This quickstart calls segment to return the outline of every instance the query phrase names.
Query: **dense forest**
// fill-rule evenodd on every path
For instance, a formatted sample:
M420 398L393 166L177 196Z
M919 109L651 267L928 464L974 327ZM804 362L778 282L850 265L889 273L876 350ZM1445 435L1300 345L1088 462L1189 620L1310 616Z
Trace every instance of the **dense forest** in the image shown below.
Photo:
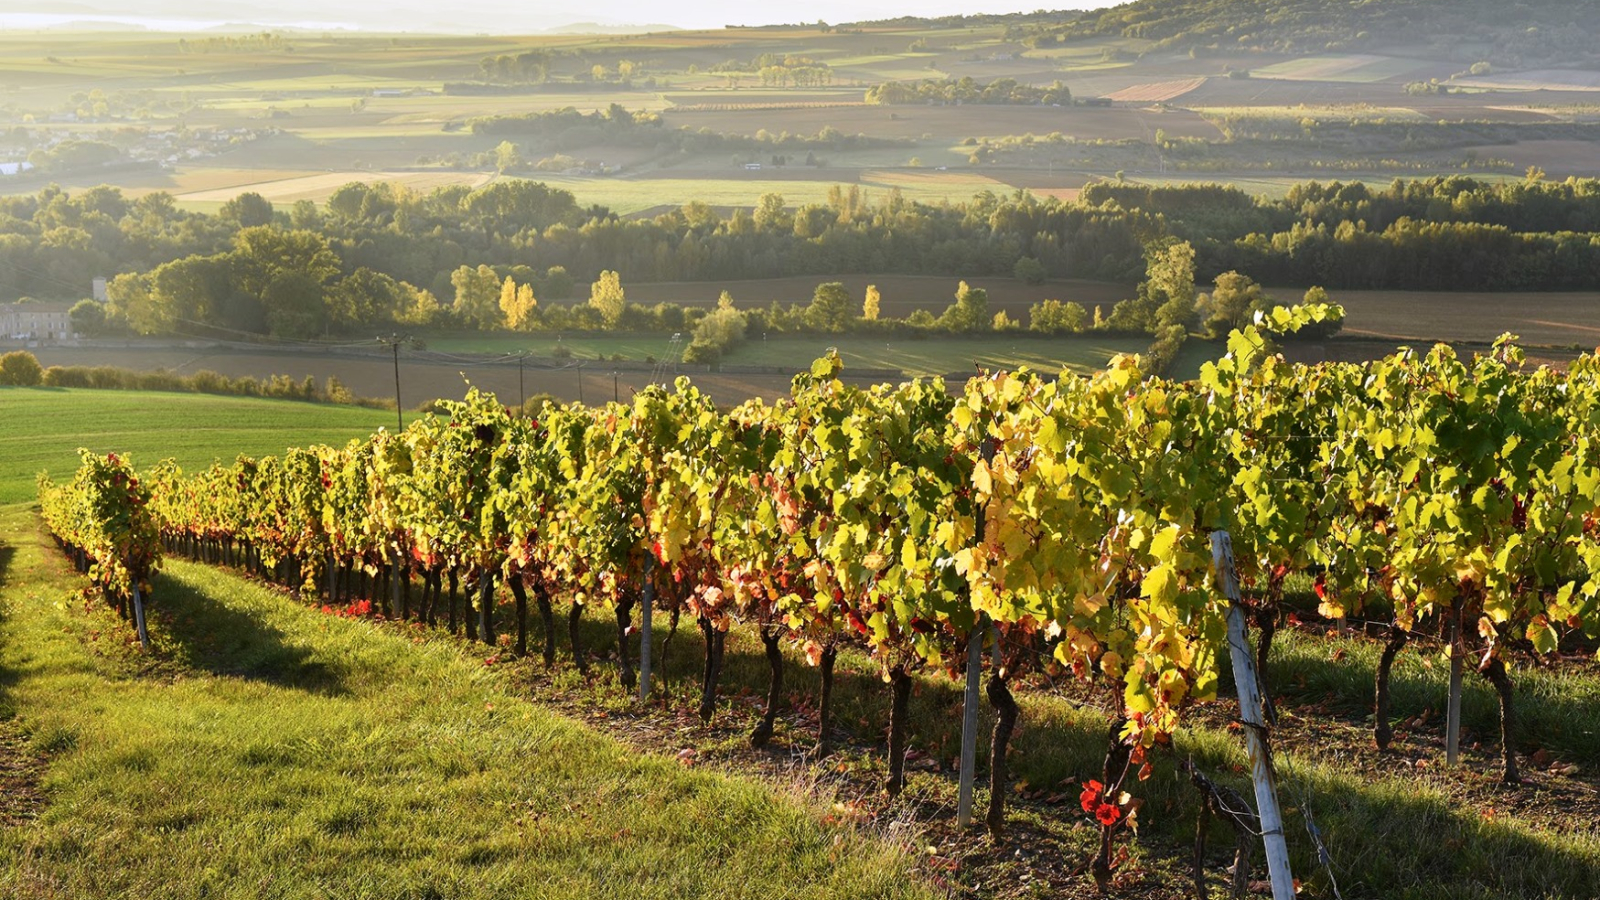
M1600 180L1542 181L1536 175L1502 184L1459 177L1401 181L1382 191L1357 183L1303 183L1275 201L1216 184L1162 187L1110 182L1090 185L1076 202L983 192L964 203L916 204L893 192L874 199L856 187L836 187L826 202L792 206L777 194L762 195L753 209L718 210L698 201L649 218L622 218L536 181L502 180L477 190L456 186L422 194L389 185L348 184L321 206L305 200L281 210L255 194L244 194L213 215L180 210L165 193L131 200L109 186L71 194L51 186L36 195L0 199L0 298L82 299L94 274L112 277L111 321L145 333L210 327L293 336L349 332L388 322L501 328L518 305L541 312L520 318L531 325L559 315L555 304L608 272L620 284L647 281L714 281L790 275L905 273L1015 277L1035 282L1064 277L1134 282L1147 277L1152 252L1179 242L1192 246L1194 277L1203 284L1234 270L1263 283L1340 288L1436 290L1585 290L1600 287ZM665 311L654 321L599 321L589 312L558 320L562 327L684 327L682 312Z
M1120 36L1154 41L1155 48L1235 53L1242 51L1288 52L1369 51L1407 47L1432 47L1443 58L1526 66L1600 60L1596 42L1600 11L1594 3L1569 0L1364 0L1358 3L1332 3L1325 0L1273 0L1250 2L1235 0L1138 0L1059 24L1033 19L1013 25L1013 37L1041 47L1084 37Z

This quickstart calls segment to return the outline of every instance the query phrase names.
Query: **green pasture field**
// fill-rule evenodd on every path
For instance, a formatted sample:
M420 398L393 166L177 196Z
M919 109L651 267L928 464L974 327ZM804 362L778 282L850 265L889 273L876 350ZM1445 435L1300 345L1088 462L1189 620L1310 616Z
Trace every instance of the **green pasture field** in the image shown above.
M171 457L186 469L207 466L215 459L231 460L239 454L261 455L280 453L285 447L315 443L341 443L396 424L393 412L355 407L280 400L177 393L80 389L0 387L0 409L4 409L8 425L0 435L0 505L34 497L36 473L47 469L57 479L69 477L78 464L77 448L82 446L97 452L129 452L140 467Z
M149 596L154 650L136 653L108 608L82 603L82 585L24 506L0 508L0 744L9 765L43 757L41 810L0 827L0 895L21 900L51 897L280 898L344 897L561 898L609 896L626 884L629 897L767 900L779 885L785 896L896 900L936 896L924 878L909 874L913 850L825 817L828 803L799 789L683 765L671 753L645 754L528 698L475 652L449 639L319 613L275 591L199 564L169 560Z

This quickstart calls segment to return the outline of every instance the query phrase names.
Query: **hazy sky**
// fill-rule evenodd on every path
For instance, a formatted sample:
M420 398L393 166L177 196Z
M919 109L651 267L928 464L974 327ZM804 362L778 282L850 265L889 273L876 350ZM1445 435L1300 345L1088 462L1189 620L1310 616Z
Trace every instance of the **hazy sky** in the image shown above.
M272 25L349 26L387 30L446 30L458 32L519 32L590 21L611 24L664 24L695 28L714 28L729 24L751 25L823 20L834 23L910 15L931 16L961 13L1012 12L1041 8L1024 0L815 0L805 3L742 2L738 0L690 0L676 3L653 0L563 0L459 0L442 4L434 0L275 0L270 4L247 0L0 0L0 28L49 27L70 20L121 20L157 28L185 30L210 27L224 22ZM1113 0L1056 0L1046 9L1091 8L1112 5Z

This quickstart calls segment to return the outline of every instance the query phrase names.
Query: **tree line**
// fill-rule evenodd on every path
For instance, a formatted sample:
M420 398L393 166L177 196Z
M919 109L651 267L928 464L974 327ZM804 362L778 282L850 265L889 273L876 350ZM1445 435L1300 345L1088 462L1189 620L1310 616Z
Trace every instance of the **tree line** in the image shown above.
M398 185L350 183L319 204L302 200L285 209L245 193L213 214L181 210L167 193L131 199L105 186L73 194L51 185L34 195L0 198L0 298L82 298L94 274L111 275L111 303L99 312L110 324L148 333L213 328L294 336L359 332L378 324L504 327L506 307L484 314L491 279L495 306L507 278L530 289L546 322L563 315L579 317L556 327L585 327L587 312L557 313L557 304L610 271L623 283L903 272L969 277L1082 278L1134 283L1149 278L1152 254L1180 242L1192 247L1194 280L1204 285L1229 272L1246 272L1263 283L1370 289L1463 290L1586 290L1600 284L1600 180L1552 182L1535 177L1504 184L1459 177L1398 181L1386 190L1342 183L1297 185L1282 199L1255 198L1237 188L1214 185L1160 187L1112 183L1090 185L1076 201L983 191L966 202L917 203L892 190L875 197L855 186L837 186L821 201L794 205L773 192L749 208L719 209L697 200L652 216L621 218L603 206L582 207L572 193L532 181L505 179L475 190L459 185L419 193ZM657 328L694 327L684 311L659 313ZM1148 316L1128 327L1151 331Z

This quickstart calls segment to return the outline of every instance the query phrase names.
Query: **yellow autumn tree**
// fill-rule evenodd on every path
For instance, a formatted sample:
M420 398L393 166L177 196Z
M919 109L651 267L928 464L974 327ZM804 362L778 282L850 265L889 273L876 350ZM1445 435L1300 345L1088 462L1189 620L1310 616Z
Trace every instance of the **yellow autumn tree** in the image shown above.
M538 304L531 285L527 284L518 286L509 275L502 284L500 306L505 318L506 325L512 329L525 330L535 318Z

